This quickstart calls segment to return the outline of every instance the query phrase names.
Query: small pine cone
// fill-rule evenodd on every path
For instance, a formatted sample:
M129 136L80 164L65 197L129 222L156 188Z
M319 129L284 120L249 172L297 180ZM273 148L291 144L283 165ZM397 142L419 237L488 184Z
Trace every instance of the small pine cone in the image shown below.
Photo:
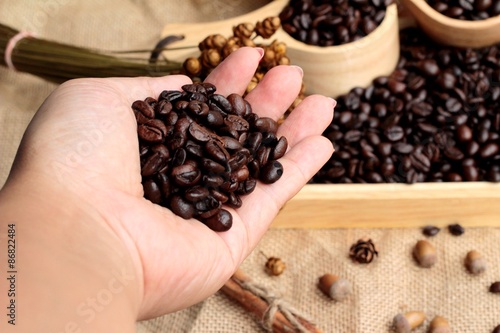
M371 263L374 257L378 255L378 252L375 245L371 239L362 238L352 245L350 249L349 255L352 260L361 263L366 264Z
M228 57L230 54L240 48L241 47L237 44L231 44L231 46L228 42L227 46L226 44L222 50L222 55L224 59Z
M254 31L254 25L250 23L241 23L234 27L233 28L233 35L242 39L249 38L250 38Z
M266 39L271 37L279 28L281 23L279 17L275 16L273 17L269 17L265 19L261 22L257 22L255 29L256 34Z
M223 36L219 34L213 34L215 35L210 35L205 38L202 42L200 42L198 46L200 51L203 51L207 49L215 49L220 50L223 48L227 41L227 39Z
M183 68L186 74L190 77L196 77L200 75L202 71L202 66L199 59L194 57L190 57L185 60L183 64Z
M221 62L222 58L221 59L221 54L215 49L207 49L202 51L201 56L201 63L203 67L207 69L214 68Z

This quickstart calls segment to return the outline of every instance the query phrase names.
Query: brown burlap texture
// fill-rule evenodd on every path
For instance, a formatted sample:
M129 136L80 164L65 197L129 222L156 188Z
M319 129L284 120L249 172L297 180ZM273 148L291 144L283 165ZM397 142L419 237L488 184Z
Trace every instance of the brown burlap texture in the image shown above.
M411 257L411 248L422 235L418 229L271 230L241 268L255 281L267 287L310 316L324 332L388 332L393 316L401 311L422 310L429 315L425 325L414 332L425 332L432 315L440 314L448 318L455 332L489 332L500 323L500 297L487 292L489 285L500 278L500 229L468 229L462 237L453 237L445 230L432 240L438 250L439 261L432 269L422 269L416 266ZM0 22L35 33L39 36L77 45L118 50L152 47L158 39L162 27L168 23L218 20L246 12L261 5L267 1L246 2L237 0L145 1L87 1L65 0L29 1L1 0L0 5ZM56 86L27 74L15 73L0 66L0 184L4 183L23 133L37 108ZM217 294L203 302L183 311L138 324L139 333L174 332L207 333L214 332L262 332L255 320L222 294ZM316 286L317 278L327 272L334 273L349 279L353 286L353 296L341 303L332 302L320 293ZM370 265L353 264L347 256L350 245L363 235L372 238L379 248L380 256ZM469 249L476 249L488 259L488 270L480 276L474 277L468 274L463 267L463 258ZM260 250L268 256L278 256L286 262L287 268L282 276L270 277L263 270L265 259Z

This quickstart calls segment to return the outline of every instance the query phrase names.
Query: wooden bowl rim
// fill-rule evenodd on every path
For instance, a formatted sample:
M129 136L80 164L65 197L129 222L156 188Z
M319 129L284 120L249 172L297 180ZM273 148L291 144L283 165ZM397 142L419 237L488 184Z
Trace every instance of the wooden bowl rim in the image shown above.
M452 18L440 13L434 9L424 0L405 0L405 2L410 2L414 4L414 6L407 7L410 12L415 9L420 11L420 12L428 17L432 20L442 25L451 27L455 29L470 30L481 30L493 28L500 27L500 15L486 19L482 20L473 21L456 19ZM418 14L414 19L419 20Z

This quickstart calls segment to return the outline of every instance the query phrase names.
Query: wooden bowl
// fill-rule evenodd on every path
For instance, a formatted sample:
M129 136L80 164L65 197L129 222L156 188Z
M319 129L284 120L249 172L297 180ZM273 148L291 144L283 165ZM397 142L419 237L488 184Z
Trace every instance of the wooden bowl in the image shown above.
M394 3L387 8L385 17L381 24L369 35L357 41L347 44L336 46L322 47L304 44L289 35L281 28L270 38L285 42L287 46L287 53L292 63L301 67L304 71L304 82L307 94L315 93L335 97L348 92L356 86L367 87L376 77L388 75L395 69L399 56L399 32L397 7ZM184 40L175 43L172 47L196 46L190 49L166 51L165 55L171 60L184 61L187 57L200 55L197 47L198 43L211 34L219 33L226 37L232 35L232 27L240 23L248 22L253 24L270 16L278 16L281 11L287 4L289 0L276 0L252 12L226 20L206 23L178 24L167 24L162 31L162 37L175 34L184 34Z
M500 42L500 15L485 20L477 21L471 21L455 19L446 16L433 9L425 0L401 0L401 2L412 15L415 19L417 23L425 33L438 42L442 44L459 47L467 47L478 48L492 45Z

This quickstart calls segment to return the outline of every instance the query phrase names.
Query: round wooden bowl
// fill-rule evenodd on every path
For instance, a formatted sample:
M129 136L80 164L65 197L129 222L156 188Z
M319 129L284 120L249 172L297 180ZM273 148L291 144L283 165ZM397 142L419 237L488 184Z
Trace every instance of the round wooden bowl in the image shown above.
M304 71L304 82L307 94L320 94L335 97L348 92L356 86L366 87L378 76L388 75L395 69L399 56L399 32L397 6L393 4L387 8L385 17L381 24L375 30L365 37L357 41L337 46L322 47L305 44L288 35L283 29L279 29L271 38L284 42L287 46L287 52L292 64L300 66ZM162 37L175 34L181 34L185 37L182 41L174 43L171 47L197 46L199 42L209 35L219 33L226 37L232 35L232 27L240 23L255 23L271 16L278 16L281 11L287 4L289 0L276 0L252 12L226 20L206 23L184 24L167 24L162 31ZM197 47L190 49L165 51L166 58L183 62L187 57L199 55ZM256 40L257 44L262 40Z
M477 21L471 21L455 19L446 16L433 9L425 0L401 0L401 2L412 15L418 24L425 33L438 42L442 44L459 47L467 47L478 48L492 45L500 42L500 15L488 19Z

